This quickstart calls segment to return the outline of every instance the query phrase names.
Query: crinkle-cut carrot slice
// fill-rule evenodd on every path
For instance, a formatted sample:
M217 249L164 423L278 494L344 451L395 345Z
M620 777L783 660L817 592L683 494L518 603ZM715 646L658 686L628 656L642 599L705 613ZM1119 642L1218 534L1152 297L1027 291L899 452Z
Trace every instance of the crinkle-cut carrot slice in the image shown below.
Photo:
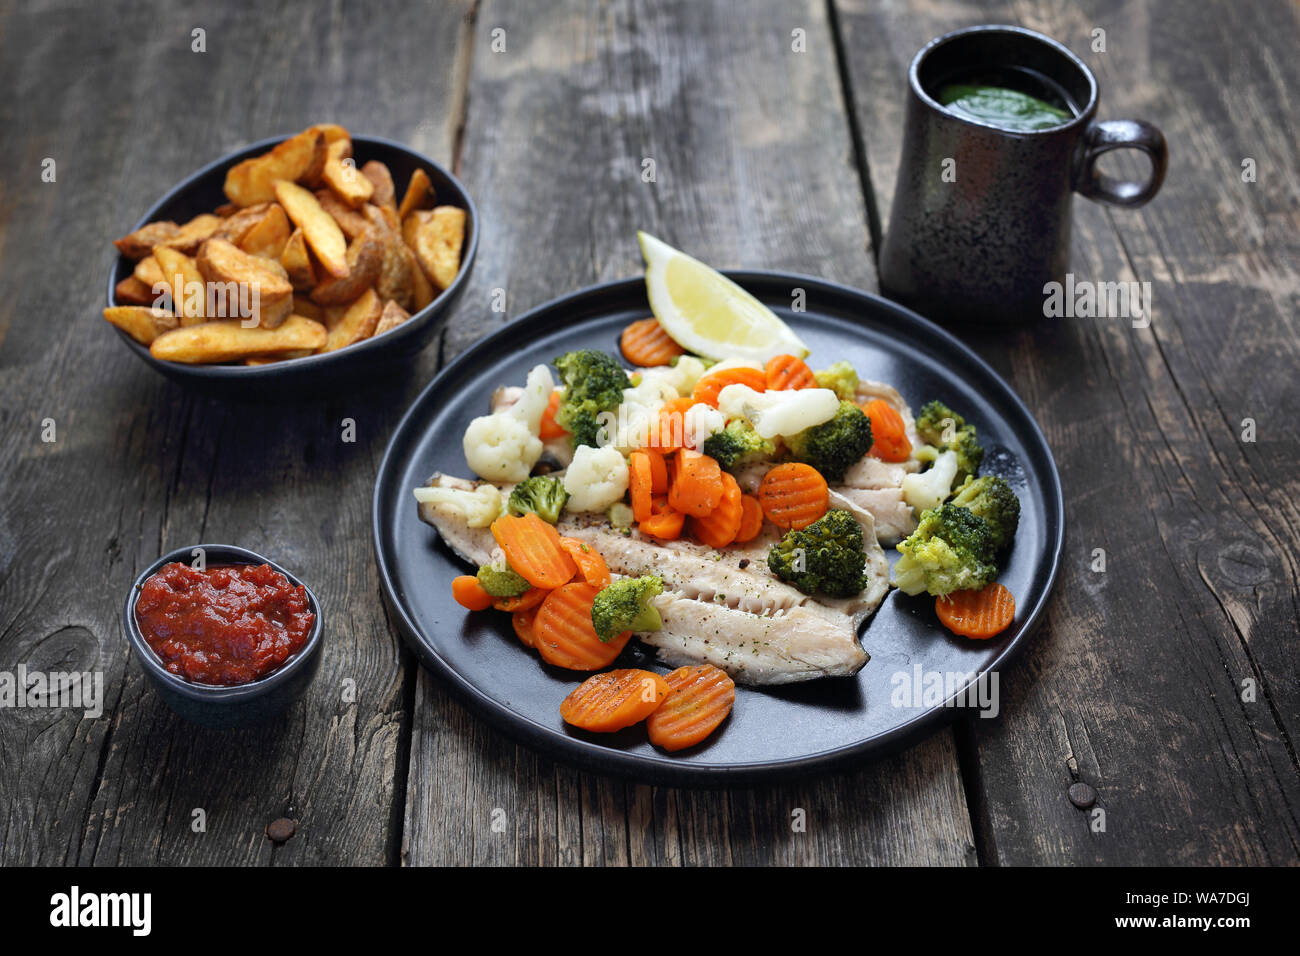
M667 698L648 718L647 727L651 743L668 751L676 751L698 744L710 735L729 715L735 700L735 683L725 672L709 663L679 668L664 677L672 691Z
M958 590L936 599L935 612L942 624L954 634L974 639L989 639L999 634L1013 622L1015 614L1015 600L1010 591L1000 583L994 582L979 590Z
M829 504L829 491L826 481L816 469L804 463L793 462L776 465L765 474L758 491L758 500L766 517L779 527L800 529L816 521L827 512Z
M637 669L619 669L591 676L572 691L560 705L562 719L571 725L596 733L611 733L636 724L652 715L670 693L670 686L662 676L649 671Z
M535 645L544 660L553 665L571 670L598 670L609 665L621 652L632 634L629 630L603 643L596 634L591 618L591 609L598 589L586 583L570 583L552 591L542 603L533 622Z

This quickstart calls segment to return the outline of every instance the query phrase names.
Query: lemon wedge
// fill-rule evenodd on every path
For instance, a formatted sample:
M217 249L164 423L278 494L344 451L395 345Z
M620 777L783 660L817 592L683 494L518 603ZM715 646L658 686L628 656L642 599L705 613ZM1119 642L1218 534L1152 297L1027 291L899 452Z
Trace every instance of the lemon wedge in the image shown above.
M715 360L734 358L747 359L762 363L779 354L791 354L803 359L810 351L788 325L752 295L710 267L644 232L637 232L646 267L646 284L652 311L668 335L688 351Z

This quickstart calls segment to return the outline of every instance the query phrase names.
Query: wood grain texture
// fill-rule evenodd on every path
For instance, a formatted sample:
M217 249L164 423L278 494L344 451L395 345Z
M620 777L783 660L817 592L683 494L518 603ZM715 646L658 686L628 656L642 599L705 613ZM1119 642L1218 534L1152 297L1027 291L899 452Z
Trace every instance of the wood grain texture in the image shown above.
M395 859L403 789L398 785L412 665L383 613L370 544L370 497L379 457L397 417L437 362L431 351L407 379L313 403L241 405L186 394L130 358L99 315L113 237L122 233L158 195L197 166L246 141L327 119L404 141L447 162L460 120L466 4L438 5L413 18L403 3L376 3L325 10L319 29L304 29L305 7L258 7L258 15L160 3L83 5L71 30L62 4L6 6L0 36L0 72L6 88L0 127L10 132L0 243L0 408L0 669L102 669L108 701L100 720L56 710L0 710L0 861L7 863L385 863ZM198 731L167 711L130 656L118 623L121 601L134 575L163 551L201 541L236 542L274 557L312 583L327 613L324 664L306 699L270 727L231 733ZM302 821L295 839L277 849L262 835L267 821L286 815ZM57 160L57 183L40 182L42 158ZM191 52L193 28L205 28L207 53ZM343 418L356 420L356 443L342 441ZM57 441L41 442L41 421L55 421ZM206 833L191 829L195 809L206 811Z
M1137 330L1125 319L1058 319L1010 336L966 338L1012 382L1044 427L1063 476L1069 529L1063 574L1041 636L1004 676L1004 708L998 721L974 721L961 733L982 860L997 863L1161 863L1294 864L1300 859L1300 777L1295 746L1300 710L1300 673L1294 651L1298 611L1297 443L1289 424L1300 409L1297 393L1297 222L1295 6L1262 2L1201 4L1193 17L1178 3L1044 2L946 5L940 9L836 0L836 13L869 175L887 224L901 136L900 83L912 54L932 36L975 22L1011 22L1048 32L1074 49L1096 73L1102 89L1100 118L1135 116L1161 125L1170 145L1171 167L1161 196L1141 211L1110 210L1077 199L1072 269L1080 280L1152 282L1151 328ZM1076 778L1096 786L1108 828L1096 833L1064 793ZM1117 153L1107 171L1140 179L1146 163ZM1258 182L1240 179L1246 156L1258 162ZM1106 573L1091 570L1094 548L1106 550ZM1257 421L1257 442L1240 438L1246 417ZM1097 28L1105 31L1106 51L1091 49ZM1254 703L1241 699L1247 679L1257 688Z
M641 274L634 230L643 228L715 265L784 268L873 288L865 208L841 101L832 39L823 4L772 2L746 4L743 17L728 5L691 3L483 3L478 10L461 175L478 199L485 224L482 247L466 302L447 332L446 353L453 354L511 315L591 282ZM464 711L436 682L420 674L412 739L403 857L408 864L465 863L558 864L969 863L975 858L950 730L944 730L905 754L850 774L818 777L797 785L750 790L690 791L647 787L578 772L516 746ZM493 287L507 290L508 313L494 315L487 308ZM805 31L806 53L791 49L795 29ZM645 159L654 160L655 182L642 181ZM799 809L807 830L791 829Z

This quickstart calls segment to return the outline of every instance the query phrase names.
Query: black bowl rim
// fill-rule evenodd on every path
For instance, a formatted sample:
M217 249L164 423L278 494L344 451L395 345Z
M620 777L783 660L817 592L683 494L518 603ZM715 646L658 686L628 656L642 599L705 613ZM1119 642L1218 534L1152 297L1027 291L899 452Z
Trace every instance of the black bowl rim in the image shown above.
M1029 138L1056 134L1090 122L1096 112L1100 96L1098 82L1094 73L1081 58L1061 42L1041 32L1015 25L982 24L959 28L932 39L914 55L908 70L908 83L912 92L924 104L943 113L945 117L975 128L994 131L1010 137ZM942 46L972 36L997 33L1011 34L1039 41L1070 61L1089 82L1089 100L1072 119L1059 125L1037 130L1009 130L991 123L975 120L953 112L929 95L920 81L919 75L922 62Z
M514 329L544 312L573 307L593 298L624 293L632 286L645 284L641 276L589 285L537 305L470 346L447 363L411 403L394 429L376 475L372 504L372 535L382 594L402 637L420 660L469 709L509 737L549 757L586 770L654 784L708 788L768 783L836 771L906 749L962 712L955 705L970 684L963 685L940 706L929 709L878 738L794 759L702 768L620 752L578 737L559 738L550 730L500 704L446 663L438 653L416 637L417 626L397 597L383 544L386 533L382 519L384 485L398 451L397 444L425 398L445 376L457 375L462 367L512 345ZM1058 522L1048 561L1048 578L1040 599L1031 607L1022 632L979 674L996 672L1014 659L1037 631L1059 578L1066 533L1066 511L1061 479L1051 447L1032 412L1003 376L951 332L897 302L843 283L785 270L748 269L719 271L745 289L750 282L792 282L836 296L871 299L879 307L946 348L953 349L980 373L999 384L1017 412L1029 423L1032 452L1047 463L1048 486L1042 491Z
M477 206L463 183L442 164L398 142L382 137L352 134L353 145L375 144L405 153L415 161L435 170L459 190L468 218L469 243L462 252L461 265L455 280L426 306L395 328L344 349L261 366L230 364L190 364L158 360L149 349L115 326L114 330L126 345L151 366L198 379L265 383L276 379L288 369L318 371L330 365L343 365L370 351L372 343L382 342L390 336L400 337L431 321L456 299L468 277L477 254L481 229ZM256 141L206 164L182 179L154 203L129 231L135 231L155 219L161 209L193 186L196 181L214 170L226 167L266 151L295 134L287 133ZM125 257L119 253L113 257L108 273L106 299L109 308L115 305L115 279L118 267Z
M311 588L294 574L276 562L256 552L238 546L222 544L195 544L175 549L162 556L141 572L129 589L124 603L122 620L124 628L143 665L152 678L192 700L218 704L240 704L264 695L292 679L294 673L318 654L323 644L323 616L320 604ZM314 622L306 644L275 671L252 682L236 685L209 685L192 682L170 672L144 638L134 614L140 591L147 579L167 564L174 562L188 563L194 549L204 549L207 566L266 564L285 576L294 586L303 586L315 616Z

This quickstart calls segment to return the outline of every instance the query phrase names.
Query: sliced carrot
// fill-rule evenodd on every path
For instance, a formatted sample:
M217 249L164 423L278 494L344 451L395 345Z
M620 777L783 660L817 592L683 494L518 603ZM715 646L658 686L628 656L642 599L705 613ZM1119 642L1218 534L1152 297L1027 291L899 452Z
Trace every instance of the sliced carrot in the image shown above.
M655 498L651 517L638 524L639 530L644 534L663 540L674 540L680 537L684 526L686 516L668 506L666 497Z
M632 635L627 631L603 643L596 634L591 618L591 609L598 589L586 583L572 583L553 590L542 603L533 622L535 645L544 660L553 665L571 670L598 670L609 665L621 652Z
M802 359L788 354L774 356L767 364L765 371L767 390L793 390L816 387L817 383L814 373Z
M536 607L544 600L548 592L547 590L538 588L531 588L520 595L494 599L492 606L497 610L511 613Z
M735 683L725 672L713 665L702 664L682 667L666 675L665 680L673 692L648 718L647 726L650 742L668 751L676 751L698 744L710 735L729 715L735 699Z
M603 557L590 545L575 538L561 537L560 544L573 560L582 579L588 584L599 589L607 587L611 581L610 571Z
M455 578L452 583L452 596L457 603L471 611L481 611L491 607L493 602L494 598L486 592L475 576L463 575Z
M874 399L861 407L870 420L873 442L869 454L882 460L892 462L906 461L911 455L911 445L906 433L905 423L901 415L897 410L882 399Z
M522 643L529 648L535 648L534 624L539 608L533 606L532 608L516 610L512 615L512 626L516 634Z
M676 456L668 493L668 504L675 510L694 517L705 517L718 505L724 490L723 473L717 461L709 456L693 450L683 448Z
M727 472L721 472L724 489L718 504L709 514L703 517L692 517L690 527L691 535L702 543L716 549L722 549L736 540L742 525L744 515L741 490L735 478Z
M764 514L761 506L757 498L749 494L742 494L741 502L742 508L742 519L740 528L734 540L738 543L743 543L754 539L761 532L764 519Z
M669 486L667 463L664 455L653 449L642 449L641 453L645 454L649 460L651 475L651 490L654 495L666 494Z
M794 462L776 465L765 474L758 491L758 500L766 517L779 527L798 529L805 527L822 517L828 509L829 499L827 482L818 471L805 463Z
M627 360L634 365L647 367L668 365L672 359L684 353L684 349L670 337L655 318L648 318L631 323L623 330L620 340L620 347Z
M576 564L561 546L558 533L554 527L530 511L522 516L505 515L495 520L491 526L492 534L504 552L509 566L535 587L550 590L569 582L577 572Z
M557 423L556 416L562 397L559 389L554 389L551 394L548 405L543 414L540 425L539 436L543 441L549 441L565 435L569 433Z
M746 367L735 367L705 374L696 384L693 394L694 403L704 403L716 408L718 403L718 396L722 389L729 385L736 384L746 385L759 392L765 391L767 387L767 376L763 370Z
M1000 583L994 582L978 590L962 590L952 592L946 596L936 598L935 611L941 622L954 634L975 639L989 639L1002 632L1013 622L1015 613L1015 600L1010 591Z
M652 715L670 693L670 686L662 676L649 671L637 669L618 669L590 677L570 693L561 704L560 710L563 721L579 728L598 733L616 732L639 722Z
M629 489L634 519L638 522L646 520L652 513L653 477L652 466L648 454L643 451L633 451L629 457Z
M685 434L685 413L694 402L691 397L668 400L660 409L657 426L649 437L648 448L667 454L674 452L682 447Z

